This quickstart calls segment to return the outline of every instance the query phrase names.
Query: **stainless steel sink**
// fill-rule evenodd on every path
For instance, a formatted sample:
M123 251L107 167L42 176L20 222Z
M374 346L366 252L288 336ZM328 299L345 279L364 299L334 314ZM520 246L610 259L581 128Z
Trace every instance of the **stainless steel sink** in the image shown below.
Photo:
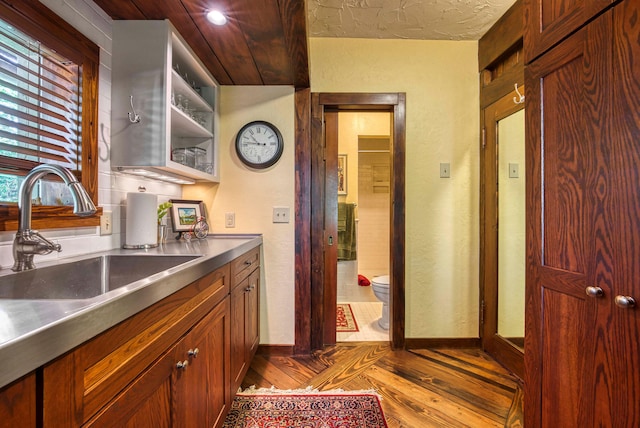
M105 255L97 257L15 273L0 277L0 299L27 299L31 300L50 299L88 299L127 285L147 277L195 259L201 256L138 255Z

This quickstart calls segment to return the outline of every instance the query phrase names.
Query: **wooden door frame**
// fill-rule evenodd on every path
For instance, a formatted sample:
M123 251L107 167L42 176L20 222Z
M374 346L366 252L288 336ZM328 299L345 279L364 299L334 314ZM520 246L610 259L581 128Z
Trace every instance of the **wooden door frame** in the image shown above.
M296 265L296 318L307 318L296 322L296 344L293 350L298 353L322 348L324 344L324 264L323 245L325 241L324 222L325 179L324 168L324 138L323 119L325 111L385 111L393 114L393 155L392 172L393 182L391 187L390 272L392 292L390 296L390 338L393 349L403 348L405 340L405 202L406 93L320 93L300 92L297 102L300 106L296 132L302 138L309 137L309 143L296 148L297 208L296 229L296 257L303 261L305 253L309 256L309 264ZM310 119L310 126L304 126L306 117ZM310 279L307 285L301 282L306 278ZM308 238L308 243L302 242Z
M481 278L483 302L483 319L481 325L481 340L483 349L515 374L522 379L524 375L524 359L523 352L510 342L498 334L498 251L499 247L498 236L499 225L498 204L498 169L497 165L498 155L498 122L524 108L524 104L517 104L513 101L516 94L515 90L483 109L482 121L484 125L485 135L485 144L481 153L481 204L482 216L481 229L483 256L483 262L481 266ZM524 84L518 89L524 94Z

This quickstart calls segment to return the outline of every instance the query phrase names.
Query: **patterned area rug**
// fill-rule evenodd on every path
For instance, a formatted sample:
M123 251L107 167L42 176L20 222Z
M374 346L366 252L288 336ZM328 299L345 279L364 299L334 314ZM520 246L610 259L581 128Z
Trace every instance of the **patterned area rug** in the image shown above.
M344 303L338 303L337 306L337 311L336 332L358 332L359 330L350 304Z
M347 428L388 428L377 394L368 392L316 392L272 393L268 392L264 394L259 390L249 393L239 393L234 400L229 413L222 428Z

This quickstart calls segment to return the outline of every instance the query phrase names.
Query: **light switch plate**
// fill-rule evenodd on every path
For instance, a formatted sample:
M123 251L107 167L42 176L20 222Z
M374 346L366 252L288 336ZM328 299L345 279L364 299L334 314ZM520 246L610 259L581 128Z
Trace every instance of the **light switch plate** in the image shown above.
M450 178L450 164L448 163L440 163L440 178Z
M519 178L519 164L515 163L509 163L509 178Z
M100 234L101 236L106 235L111 235L112 233L113 224L112 219L112 211L103 211L103 213L100 217Z

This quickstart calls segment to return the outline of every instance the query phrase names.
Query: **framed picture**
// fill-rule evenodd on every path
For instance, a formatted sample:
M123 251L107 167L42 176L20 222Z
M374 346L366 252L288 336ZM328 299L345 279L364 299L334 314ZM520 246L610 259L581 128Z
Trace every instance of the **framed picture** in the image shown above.
M337 172L338 170L338 195L347 195L347 154L339 154L338 157Z
M205 216L205 209L202 201L192 200L183 200L173 199L169 201L172 203L171 214L172 227L174 232L186 232L190 231L200 218Z

